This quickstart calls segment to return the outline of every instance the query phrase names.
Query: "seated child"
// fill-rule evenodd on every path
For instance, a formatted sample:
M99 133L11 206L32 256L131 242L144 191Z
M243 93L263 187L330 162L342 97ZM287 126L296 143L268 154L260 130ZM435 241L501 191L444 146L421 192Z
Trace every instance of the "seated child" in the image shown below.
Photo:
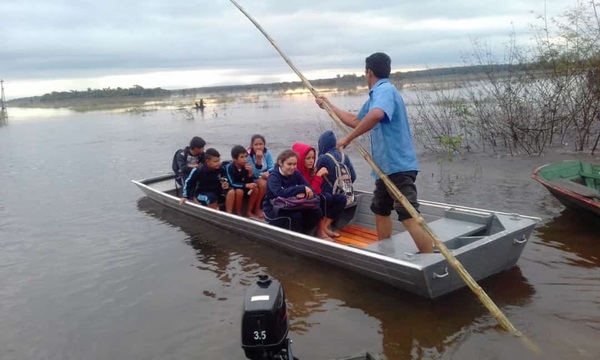
M196 136L191 139L189 146L183 149L179 149L175 154L172 163L172 169L176 175L176 181L181 187L193 169L204 163L204 147L206 143L201 137Z
M262 202L266 192L266 185L269 174L274 168L274 162L272 154L269 149L266 148L266 142L264 136L256 134L251 137L251 145L248 151L249 156L248 161L253 167L254 177L258 187L258 196L255 207L250 211L260 218L264 218L262 210Z
M284 151L277 157L277 164L274 169L267 178L267 189L263 204L263 210L266 218L269 224L299 232L306 233L314 228L319 222L322 217L322 212L319 207L312 209L280 209L273 206L272 202L275 198L280 197L287 198L291 197L302 198L313 198L315 194L302 175L296 168L298 160L298 156L293 150L289 149ZM317 232L317 237L325 238L328 236L323 232Z
M202 204L218 210L218 203L222 196L226 193L226 201L234 196L234 192L227 191L229 188L228 182L220 180L225 178L225 171L221 168L220 154L216 149L210 148L205 151L205 162L202 166L194 168L184 183L182 194L180 201L182 205L187 199Z
M328 171L328 176L324 180L322 189L326 192L333 192L332 184L335 183L336 169L335 163L328 154L331 154L339 163L342 159L342 157L336 146L337 140L333 131L329 130L321 134L318 140L318 147L319 155L317 161L317 167L325 167ZM356 182L356 173L349 156L344 155L344 163L350 172L352 182Z
M244 196L246 194L249 198L246 214L247 217L255 217L251 210L255 208L259 194L256 183L254 181L253 168L251 164L247 163L248 154L246 149L240 145L235 145L231 151L232 161L226 167L226 175L234 196L230 199L228 196L226 203L226 211L230 213L232 212L237 215L241 215Z
M321 134L318 141L318 146L319 154L316 165L316 168L320 169L325 168L326 170L326 176L323 177L322 190L322 194L328 197L333 194L333 186L336 182L336 165L334 160L329 156L332 156L339 162L343 159L336 147L337 140L333 131L328 130ZM356 173L348 156L344 156L344 163L347 167L350 173L351 180L353 183L356 179ZM334 214L330 211L328 214L333 214L332 218L336 219L336 214ZM335 232L330 232L335 236L340 236ZM345 196L341 194L335 194L335 196Z
M340 237L339 233L333 231L330 227L334 219L338 217L340 213L344 210L346 203L346 196L339 194L325 193L321 191L323 182L323 178L329 174L327 168L323 167L319 168L315 167L316 153L315 149L309 145L301 143L294 143L292 148L298 155L298 169L302 174L309 184L321 198L321 209L324 215L319 223L317 232L327 234L326 240L332 237Z

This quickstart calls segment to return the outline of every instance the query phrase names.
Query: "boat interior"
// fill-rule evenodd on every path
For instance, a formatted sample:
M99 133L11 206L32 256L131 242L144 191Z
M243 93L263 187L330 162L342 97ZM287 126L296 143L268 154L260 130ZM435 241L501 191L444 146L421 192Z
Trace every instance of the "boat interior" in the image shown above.
M410 235L399 221L393 221L393 234L390 238L379 240L375 230L374 217L370 209L370 194L359 194L356 206L345 213L341 220L345 221L344 215L352 218L348 222L335 224L339 229L340 237L334 240L338 243L360 248L395 258L399 258L419 252ZM420 211L427 224L438 237L450 249L457 249L505 229L493 213L464 212L456 209L430 208L422 205Z
M538 176L544 179L582 196L600 200L600 165L596 165L581 161L565 161L540 168Z
M371 193L358 192L354 203L346 207L340 218L333 223L333 228L341 235L333 239L336 243L359 248L395 258L401 258L419 253L411 237L399 221L393 221L393 234L391 238L379 240L375 228L374 217L370 209ZM461 209L421 205L421 214L430 227L440 240L444 242L449 249L454 250L474 242L492 234L505 230L501 223L493 213L473 211L465 211ZM179 189L173 189L172 184L167 191L166 187L161 190L177 197ZM156 183L152 187L156 188Z

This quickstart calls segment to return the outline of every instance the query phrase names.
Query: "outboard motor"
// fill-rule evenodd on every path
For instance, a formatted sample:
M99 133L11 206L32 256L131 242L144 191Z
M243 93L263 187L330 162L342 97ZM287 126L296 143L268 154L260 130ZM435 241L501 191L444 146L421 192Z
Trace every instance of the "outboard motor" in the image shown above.
M291 340L287 339L289 324L285 295L282 285L279 281L272 279L267 275L259 275L259 279L247 289L245 296L243 308L241 333L242 337L242 347L247 358L253 360L269 360L273 359L294 360L291 350Z

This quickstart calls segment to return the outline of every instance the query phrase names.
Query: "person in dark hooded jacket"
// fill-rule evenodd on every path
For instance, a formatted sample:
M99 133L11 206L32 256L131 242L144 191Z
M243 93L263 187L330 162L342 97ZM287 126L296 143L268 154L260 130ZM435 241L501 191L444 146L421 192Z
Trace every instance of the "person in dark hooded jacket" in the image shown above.
M318 140L318 151L319 155L316 164L317 170L324 166L327 170L328 174L325 181L323 181L322 188L323 192L332 193L333 189L331 184L334 184L336 180L336 167L335 162L326 154L330 154L339 162L341 162L342 157L336 146L337 140L333 131L329 130L321 134ZM354 183L356 179L356 172L349 157L344 154L344 163L350 172L352 182Z
M205 162L204 148L206 144L205 140L195 135L191 140L189 146L178 150L175 154L173 160L172 169L176 175L176 180L179 185L183 187L185 181L193 170Z

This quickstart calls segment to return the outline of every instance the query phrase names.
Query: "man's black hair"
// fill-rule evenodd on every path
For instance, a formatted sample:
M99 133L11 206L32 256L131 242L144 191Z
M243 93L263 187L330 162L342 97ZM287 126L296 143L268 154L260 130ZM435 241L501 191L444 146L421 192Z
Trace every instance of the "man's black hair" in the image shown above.
M371 69L373 73L378 79L389 78L391 71L391 61L390 57L386 54L381 52L377 52L372 54L365 59L365 69L367 70Z
M247 151L243 146L239 145L235 145L231 150L231 155L233 160L236 160L240 154L247 153Z
M196 136L192 138L190 142L190 149L199 148L204 148L204 147L206 144L205 140L204 140L200 137Z
M213 159L213 158L218 157L220 158L220 154L217 150L213 148L210 148L205 151L205 157L206 161Z

